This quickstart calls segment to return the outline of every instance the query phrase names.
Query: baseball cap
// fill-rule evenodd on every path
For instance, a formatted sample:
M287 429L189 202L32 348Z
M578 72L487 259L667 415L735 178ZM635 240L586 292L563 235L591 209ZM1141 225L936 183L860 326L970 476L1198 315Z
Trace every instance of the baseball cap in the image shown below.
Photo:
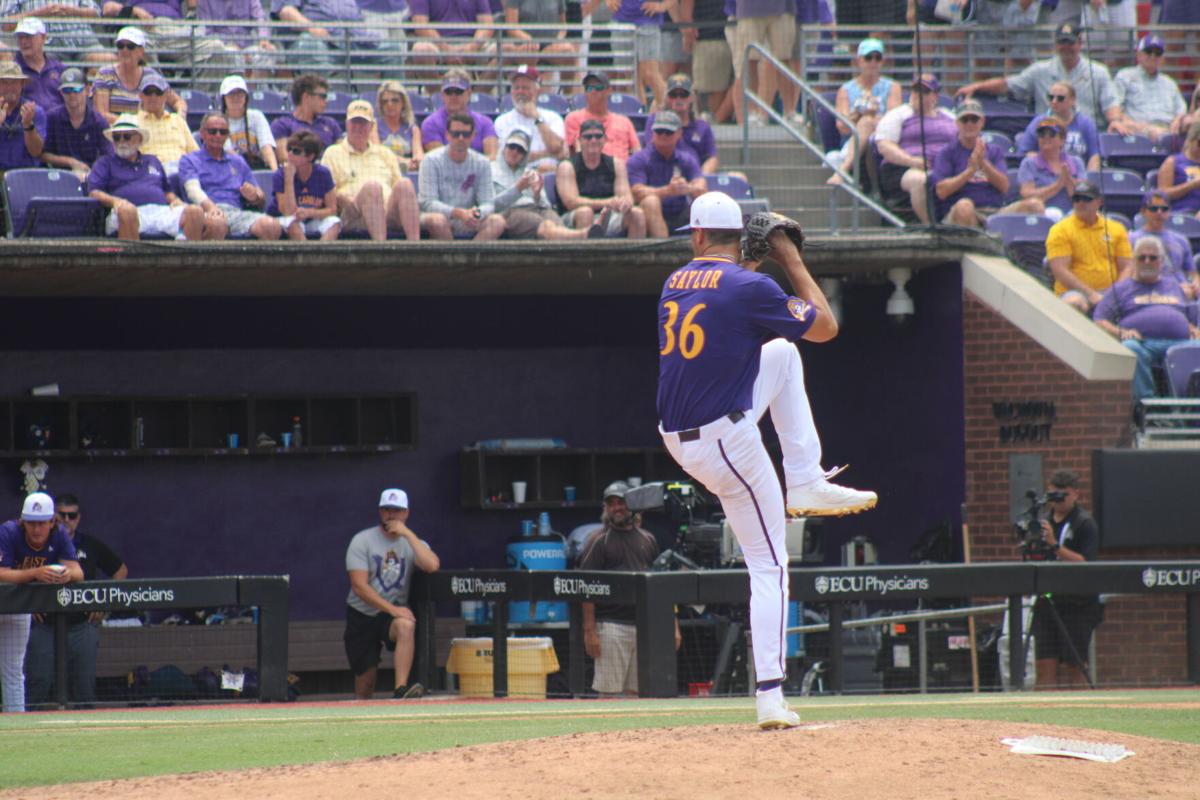
M41 492L36 492L28 495L24 501L21 516L21 520L32 521L48 521L54 519L54 504L52 499L48 494Z
M359 99L351 102L347 107L346 118L347 123L353 119L363 119L369 122L375 122L375 117L372 105L369 101Z
M917 89L924 89L931 92L936 93L940 92L940 82L937 77L929 73L923 73L912 83L912 88Z
M743 216L740 206L727 194L717 191L711 191L702 195L692 203L689 218L689 225L676 228L676 232L685 232L695 228L721 230L741 230L743 226Z
M29 80L29 76L13 61L7 61L5 62L0 62L0 79L11 80Z
M667 83L667 90L668 94L673 91L680 90L688 92L690 94L692 90L692 84L691 80L686 74L680 73L676 73L669 77Z
M527 153L529 152L531 140L530 136L523 130L517 129L511 132L505 139L504 144L506 146L514 144L522 148Z
M170 89L170 83L160 73L152 73L147 70L141 86L140 91L143 91L148 88L157 88L164 92Z
M47 31L45 24L38 17L24 17L16 26L14 34L40 35L45 35Z
M609 86L609 80L603 73L597 72L589 72L584 76L583 85L587 85L589 81L599 82L603 88Z
M1149 34L1141 38L1137 46L1138 51L1145 51L1151 49L1165 50L1165 46L1163 38L1156 34Z
M617 497L623 499L631 487L624 481L619 480L611 483L605 488L602 495L602 499L606 500L610 497Z
M878 38L871 37L861 41L857 49L857 53L858 57L863 57L871 53L878 53L882 55L884 52L884 43Z
M244 78L240 75L228 75L222 80L219 90L219 94L223 97L235 91L240 90L249 93L248 87Z
M673 133L679 130L682 124L678 115L675 112L669 111L661 111L656 114L652 127L653 132L663 131Z
M521 64L512 72L511 79L514 80L518 77L524 77L532 80L536 82L540 82L540 74L534 65L526 64Z
M125 26L118 31L115 42L125 41L136 45L140 47L145 47L146 41L146 35L141 29L133 26Z
M599 120L593 119L587 119L581 124L580 131L581 134L589 131L598 131L602 133L606 133L603 123Z
M1076 182L1074 190L1071 198L1073 202L1077 198L1082 199L1093 200L1098 199L1101 195L1096 186L1090 181L1084 180Z
M965 116L973 116L985 117L982 104L978 101L969 97L959 105L956 111L956 119L960 119Z
M1055 31L1055 43L1073 43L1078 41L1084 30L1075 23L1068 22L1064 22L1057 27Z
M1066 132L1066 126L1064 122L1057 117L1052 115L1047 115L1038 119L1035 124L1035 131L1044 128L1054 128L1061 132Z
M409 506L407 493L403 490L394 488L384 489L381 495L379 503L379 508L392 508L407 509Z
M60 89L68 89L81 90L85 88L86 84L86 80L84 72L78 68L69 68L62 73L60 77Z
M463 91L469 91L471 87L470 82L466 79L460 76L446 78L443 83L441 88L443 92L449 89L459 89Z

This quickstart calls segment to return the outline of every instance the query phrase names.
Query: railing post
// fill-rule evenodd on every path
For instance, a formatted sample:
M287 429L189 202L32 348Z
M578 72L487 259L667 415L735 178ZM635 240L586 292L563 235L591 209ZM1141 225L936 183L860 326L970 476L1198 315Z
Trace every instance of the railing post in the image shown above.
M829 608L829 665L826 671L828 676L830 689L834 694L842 694L844 690L844 659L843 636L844 605L839 601L831 601Z
M1023 612L1024 608L1022 595L1011 595L1008 600L1009 604L1008 614L1009 620L1009 655L1010 679L1015 691L1024 690L1025 668L1026 658L1024 650Z
M919 676L919 691L922 695L928 692L928 655L927 632L927 621L923 619L918 621L918 654Z

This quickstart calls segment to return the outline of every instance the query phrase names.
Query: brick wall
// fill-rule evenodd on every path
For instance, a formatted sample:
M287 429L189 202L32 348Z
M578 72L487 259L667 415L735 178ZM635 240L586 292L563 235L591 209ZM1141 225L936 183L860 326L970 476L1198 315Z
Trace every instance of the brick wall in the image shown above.
M968 292L964 304L965 459L967 508L973 561L1001 561L1017 559L1009 510L1009 459L1011 454L1040 453L1045 471L1070 468L1082 475L1081 502L1091 509L1090 461L1094 448L1127 446L1131 438L1131 389L1129 381L1088 381ZM1096 631L1097 675L1101 685L1161 685L1186 682L1185 603L1183 596L1120 597L1107 605L1105 623ZM1200 558L1200 548L1157 550L1104 550L1101 559ZM996 416L996 403L1053 403L1054 415L1038 413L1039 406L1026 407L1028 413ZM1002 427L1011 439L1002 442ZM1028 440L1013 441L1013 434Z

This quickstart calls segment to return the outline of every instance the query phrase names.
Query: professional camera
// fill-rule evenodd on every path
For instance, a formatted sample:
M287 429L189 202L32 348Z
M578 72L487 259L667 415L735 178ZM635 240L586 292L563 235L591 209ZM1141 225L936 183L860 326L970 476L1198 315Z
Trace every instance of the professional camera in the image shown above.
M1019 541L1018 547L1024 560L1051 560L1055 550L1044 541L1042 523L1048 517L1042 512L1050 502L1059 502L1065 499L1066 493L1062 491L1052 491L1040 496L1032 489L1025 493L1031 504L1014 525L1014 535Z
M663 511L676 534L675 547L663 551L652 567L657 570L686 569L712 569L721 567L721 548L723 531L722 518L718 512L715 519L710 519L710 509L720 509L719 505L692 483L684 481L648 483L630 490L625 495L626 504L632 512Z

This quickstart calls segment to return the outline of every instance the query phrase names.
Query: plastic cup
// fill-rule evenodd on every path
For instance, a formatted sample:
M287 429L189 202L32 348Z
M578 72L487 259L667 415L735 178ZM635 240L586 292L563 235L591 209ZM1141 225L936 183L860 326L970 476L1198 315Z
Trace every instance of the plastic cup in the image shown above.
M638 476L631 476L627 478L628 485L632 488L636 488L641 486L643 482L642 477Z
M226 443L228 448L233 449L238 448L239 444L239 434L235 433L228 433L226 437Z
M512 490L513 498L515 503L522 504L526 502L527 482L523 481L514 481L512 484Z
M567 502L576 502L577 490L575 486L564 486L564 497Z
M283 448L291 448L293 441L293 434L290 432L281 433L281 442Z

